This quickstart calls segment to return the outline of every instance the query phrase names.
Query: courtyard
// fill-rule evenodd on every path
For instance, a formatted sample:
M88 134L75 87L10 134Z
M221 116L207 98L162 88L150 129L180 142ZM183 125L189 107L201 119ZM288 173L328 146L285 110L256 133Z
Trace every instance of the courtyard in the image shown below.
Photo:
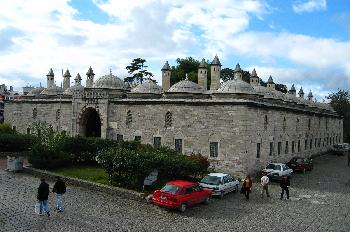
M36 190L40 181L32 176L20 173L15 174L0 170L0 231L349 231L350 225L350 169L347 165L347 157L326 155L314 159L314 170L305 174L299 173L294 174L291 180L290 200L279 200L280 189L278 183L271 183L270 188L271 198L260 198L260 185L254 180L253 190L250 200L246 201L243 196L238 193L233 193L225 196L223 200L214 198L211 204L192 207L183 213L163 209L153 205L126 199L99 192L94 192L84 188L68 186L65 198L66 211L62 213L53 212L54 195L50 193L49 200L52 213L50 218L34 214L34 206L36 198ZM51 189L54 183L49 182Z

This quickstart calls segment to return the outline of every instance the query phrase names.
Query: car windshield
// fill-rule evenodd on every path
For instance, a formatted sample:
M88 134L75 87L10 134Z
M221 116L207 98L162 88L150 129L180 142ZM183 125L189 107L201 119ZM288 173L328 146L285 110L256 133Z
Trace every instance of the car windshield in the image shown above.
M204 177L201 181L201 183L213 185L219 185L220 183L220 177L214 176L210 176L208 175Z
M179 190L179 186L172 184L166 184L161 190L161 191L170 193L174 194Z
M301 159L297 159L296 162L297 163L303 163L303 159L299 158Z
M276 166L274 164L270 164L265 168L268 169L275 169Z

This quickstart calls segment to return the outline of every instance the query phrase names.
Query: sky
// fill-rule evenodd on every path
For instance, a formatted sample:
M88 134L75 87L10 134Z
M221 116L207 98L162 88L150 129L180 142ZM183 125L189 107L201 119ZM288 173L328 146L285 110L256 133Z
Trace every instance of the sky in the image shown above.
M298 91L301 85L306 93L311 90L318 101L322 101L326 95L339 89L350 90L350 0L128 0L0 0L0 84L11 86L20 91L22 87L28 85L37 86L41 85L46 86L46 75L51 67L54 71L56 84L60 85L62 81L62 69L69 69L73 80L77 73L81 74L85 83L87 70L91 65L96 75L94 80L110 72L110 68L117 77L123 78L127 76L126 66L135 58L140 57L147 60L148 69L155 75L155 79L161 84L161 69L166 60L171 65L176 65L176 58L192 57L199 60L203 58L211 61L217 53L224 68L234 68L238 62L244 70L252 71L254 67L259 77L266 81L271 74L276 83L285 83L289 89L294 83Z

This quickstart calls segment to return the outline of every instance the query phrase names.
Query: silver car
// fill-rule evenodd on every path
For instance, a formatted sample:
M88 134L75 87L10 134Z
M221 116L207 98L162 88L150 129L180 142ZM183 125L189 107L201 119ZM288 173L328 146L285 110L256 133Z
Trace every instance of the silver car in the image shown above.
M220 196L221 200L224 196L224 195L230 192L237 192L237 191L239 187L239 181L237 180L232 176L228 174L220 173L211 173L207 175L200 181L200 185L204 188L206 188L212 190L212 195Z

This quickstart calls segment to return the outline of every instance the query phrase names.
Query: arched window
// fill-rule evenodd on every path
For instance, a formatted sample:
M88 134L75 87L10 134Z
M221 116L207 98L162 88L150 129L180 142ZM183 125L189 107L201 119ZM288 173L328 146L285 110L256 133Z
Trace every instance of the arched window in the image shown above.
M60 116L61 112L60 109L57 109L56 114L56 121L59 121L60 120Z
M130 127L132 123L132 114L130 110L128 112L127 110L126 123L127 127Z
M165 127L171 127L172 125L172 113L168 111L165 115Z
M32 114L33 119L36 119L37 117L37 110L38 109L34 108Z

